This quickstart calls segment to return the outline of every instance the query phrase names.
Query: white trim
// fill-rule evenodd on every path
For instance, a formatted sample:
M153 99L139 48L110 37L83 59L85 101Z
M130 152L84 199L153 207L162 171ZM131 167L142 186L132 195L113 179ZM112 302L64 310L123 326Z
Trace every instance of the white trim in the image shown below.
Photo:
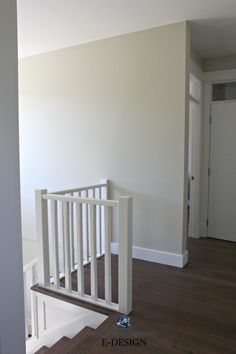
M192 101L197 104L200 104L200 100L199 100L195 98L190 94L189 93L189 97L190 101Z
M188 154L188 170L189 180L190 198L189 202L190 210L189 216L188 235L189 237L200 238L200 193L201 167L201 163L202 127L202 75L201 79L192 72L190 72L190 86L191 88L191 83L195 84L193 92L189 94L189 128L188 135L189 133ZM195 104L194 109L196 115L192 121L190 116L191 110L191 104ZM190 176L194 176L194 180L191 179Z
M235 81L236 77L236 69L231 69L233 70L224 70L220 71L206 72L203 74L203 78L204 82L209 83L209 82L212 83L228 82Z
M199 68L199 67L191 58L190 63L190 73L194 75L199 81L202 81L203 76L203 72L201 68Z
M208 182L209 152L209 147L210 143L209 138L210 130L209 119L211 112L212 94L212 84L217 83L229 82L236 81L236 69L230 69L232 70L227 70L207 72L203 73L203 106L202 113L203 117L202 124L202 135L201 174L201 203L200 208L201 212L200 219L200 233L201 237L207 237L207 230L206 221L208 217Z
M177 267L182 268L188 263L188 253L187 249L183 254L180 254L168 252L156 250L133 246L133 250L132 254L133 258L163 264ZM111 250L113 254L119 254L119 247L118 243L111 243Z
M38 258L34 258L33 260L26 264L23 268L23 272L27 272L27 271L31 270L31 268L35 266L37 264L38 264L39 261Z

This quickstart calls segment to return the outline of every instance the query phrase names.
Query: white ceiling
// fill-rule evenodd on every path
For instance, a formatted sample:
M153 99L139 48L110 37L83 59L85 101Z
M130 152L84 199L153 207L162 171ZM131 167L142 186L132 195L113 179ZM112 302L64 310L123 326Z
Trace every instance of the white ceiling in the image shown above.
M58 49L117 35L163 25L184 20L190 20L193 34L193 44L203 57L210 57L236 54L236 0L17 0L18 6L18 22L19 56L23 57Z

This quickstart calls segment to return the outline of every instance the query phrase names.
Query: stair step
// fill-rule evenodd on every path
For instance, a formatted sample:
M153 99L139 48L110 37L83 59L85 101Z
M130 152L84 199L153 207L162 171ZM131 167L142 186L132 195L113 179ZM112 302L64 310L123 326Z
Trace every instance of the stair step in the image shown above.
M72 338L72 341L78 344L82 342L89 337L90 334L94 332L94 329L88 326L85 326L79 333Z
M67 343L65 347L60 347L62 348L58 349L57 354L69 354L71 350L76 349L78 348L78 352L79 354L79 347L89 336L89 335L95 330L90 327L86 326L76 335L71 339L69 343Z
M58 354L59 352L62 353L66 353L66 349L68 344L71 340L70 338L64 336L54 344L50 349L49 353L52 354Z
M45 354L50 353L50 349L48 347L44 346L41 348L36 352L33 354Z

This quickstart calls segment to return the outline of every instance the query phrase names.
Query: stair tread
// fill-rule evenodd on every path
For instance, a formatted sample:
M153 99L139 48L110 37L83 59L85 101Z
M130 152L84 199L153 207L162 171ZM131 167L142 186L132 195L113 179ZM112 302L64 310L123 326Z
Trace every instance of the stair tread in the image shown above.
M44 346L42 347L36 352L33 354L45 354L50 353L50 349L48 347Z
M112 352L110 347L102 346L102 344L101 339L103 335L102 334L106 332L111 332L111 331L115 333L115 335L120 336L120 330L115 324L115 323L117 319L117 314L113 314L115 315L110 316L99 326L95 329L94 330L94 335L90 336L89 338L84 340L79 347L75 347L67 353L65 354L86 354L91 353L95 354L108 353ZM118 352L121 353L126 353L126 349L125 352L123 349ZM117 349L113 348L112 353L113 351L118 353ZM140 353L140 349L136 348L138 352Z
M49 353L52 354L57 354L62 351L62 354L63 353L64 353L67 346L68 344L71 340L70 338L64 336L54 344L50 349ZM65 350L63 351L61 350Z
M76 344L74 345L80 344L86 339L90 336L90 334L94 332L94 329L88 326L85 327L76 335L72 338L72 343Z
M86 326L68 342L67 342L65 346L61 346L61 348L58 348L57 354L69 354L71 350L75 349L76 348L85 341L94 330L90 327ZM79 352L79 347L78 349L78 354Z

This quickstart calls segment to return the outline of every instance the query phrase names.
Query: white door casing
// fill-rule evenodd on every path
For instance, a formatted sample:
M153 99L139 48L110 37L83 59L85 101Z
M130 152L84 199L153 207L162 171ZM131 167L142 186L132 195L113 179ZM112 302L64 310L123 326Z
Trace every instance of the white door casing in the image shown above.
M188 173L189 179L189 226L188 235L191 237L199 238L199 201L200 175L200 133L201 135L200 107L199 103L195 102L190 99L189 112L189 163Z

